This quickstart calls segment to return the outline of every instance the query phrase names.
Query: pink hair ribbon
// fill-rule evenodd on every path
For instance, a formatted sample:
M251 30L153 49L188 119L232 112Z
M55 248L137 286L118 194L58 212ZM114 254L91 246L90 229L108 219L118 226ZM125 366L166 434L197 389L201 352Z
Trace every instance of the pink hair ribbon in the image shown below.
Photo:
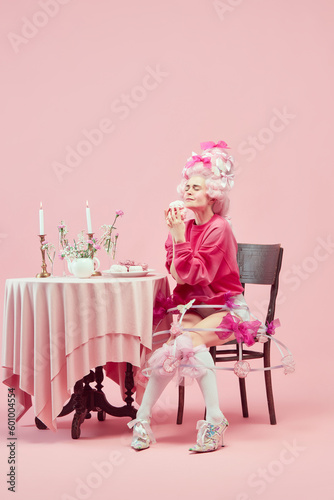
M219 141L216 143L215 143L212 141L207 141L209 142L204 142L200 143L200 146L202 150L210 149L215 148L230 149L226 142L224 141Z
M210 168L211 164L211 159L208 157L202 157L198 155L194 155L196 156L192 156L190 160L187 163L185 167L187 169L191 167L195 164L201 162L206 166L209 168Z

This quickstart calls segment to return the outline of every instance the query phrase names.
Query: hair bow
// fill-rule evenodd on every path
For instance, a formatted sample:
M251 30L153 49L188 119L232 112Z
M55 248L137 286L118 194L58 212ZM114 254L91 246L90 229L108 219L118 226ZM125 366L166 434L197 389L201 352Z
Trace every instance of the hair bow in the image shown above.
M187 163L186 166L186 168L190 168L191 167L195 164L199 162L202 162L204 165L207 164L206 166L210 167L211 165L211 159L208 157L202 157L198 155L193 155Z
M202 150L210 149L215 148L230 149L226 142L224 141L219 141L216 143L215 143L212 141L207 141L209 142L204 142L200 143L200 146Z
M226 186L230 189L233 187L234 183L234 174L228 174L222 173L222 184L223 188L226 188Z

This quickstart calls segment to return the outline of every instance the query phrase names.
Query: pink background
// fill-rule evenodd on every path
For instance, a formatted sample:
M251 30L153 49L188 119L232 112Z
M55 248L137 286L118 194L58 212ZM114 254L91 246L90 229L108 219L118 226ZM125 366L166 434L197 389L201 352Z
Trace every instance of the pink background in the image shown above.
M1 94L2 184L0 233L1 301L6 278L35 275L40 270L38 206L43 200L47 240L57 243L57 223L64 218L73 237L86 226L85 201L89 199L95 233L101 225L111 223L116 209L126 212L117 225L120 234L118 258L145 261L156 270L164 272L164 242L167 235L162 210L176 197L176 188L184 162L203 140L225 140L231 147L239 168L231 200L231 217L238 242L281 243L285 250L277 315L283 325L278 337L287 343L295 356L298 371L289 378L275 371L274 380L278 426L268 426L262 375L254 373L247 378L251 417L247 422L241 419L235 376L227 372L219 373L223 409L231 423L225 450L202 456L188 456L187 447L194 442L196 420L202 417L202 398L195 384L187 390L187 411L182 428L175 426L176 387L168 387L155 414L158 445L139 455L128 448L130 436L123 419L109 419L102 425L94 418L85 424L84 437L74 443L69 436L70 419L63 419L57 434L35 430L31 409L18 426L18 477L16 498L85 498L102 498L111 492L128 491L127 473L141 498L165 498L182 493L195 499L209 493L213 499L296 498L329 498L332 426L329 415L333 405L327 396L330 388L332 333L326 334L334 256L332 151L333 110L333 4L328 0L311 1L225 0L114 1L62 0L1 1ZM109 452L120 453L112 473L89 489L75 493L76 481L93 481L94 464L110 460ZM6 494L7 453L6 446L6 387L1 388L1 494ZM289 462L277 464L288 442L301 446ZM255 313L260 315L262 296L258 292L248 299ZM259 469L270 469L267 479L258 480ZM67 156L76 149L76 161ZM102 268L108 261L101 252Z

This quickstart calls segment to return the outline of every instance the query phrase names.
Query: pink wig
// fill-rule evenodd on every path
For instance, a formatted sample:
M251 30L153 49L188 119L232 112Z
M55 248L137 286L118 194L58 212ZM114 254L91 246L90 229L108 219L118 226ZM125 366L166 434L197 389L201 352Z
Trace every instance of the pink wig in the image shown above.
M183 178L177 189L179 194L183 199L185 191L185 186L188 180L193 176L200 176L204 177L208 195L214 201L213 208L213 212L225 217L228 212L230 201L228 195L228 191L233 187L234 169L234 162L233 157L226 152L227 146L225 142L226 147L217 147L205 148L204 145L212 143L201 143L201 146L204 150L201 156L193 154L188 160L182 172Z

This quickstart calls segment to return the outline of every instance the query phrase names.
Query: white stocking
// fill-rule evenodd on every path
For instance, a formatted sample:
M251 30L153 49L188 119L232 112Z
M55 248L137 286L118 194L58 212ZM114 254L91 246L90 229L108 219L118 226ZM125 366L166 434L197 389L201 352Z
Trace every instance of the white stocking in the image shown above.
M151 413L153 407L168 384L173 377L173 374L161 375L157 370L152 372L146 388L144 394L141 405L137 413L136 419L138 419L150 421Z
M219 401L216 377L215 369L211 369L215 366L211 355L209 351L195 353L195 357L203 364L208 368L205 373L202 377L197 378L198 383L204 397L206 408L206 419L209 423L214 424L219 424L223 420L224 416L220 409L219 405Z

